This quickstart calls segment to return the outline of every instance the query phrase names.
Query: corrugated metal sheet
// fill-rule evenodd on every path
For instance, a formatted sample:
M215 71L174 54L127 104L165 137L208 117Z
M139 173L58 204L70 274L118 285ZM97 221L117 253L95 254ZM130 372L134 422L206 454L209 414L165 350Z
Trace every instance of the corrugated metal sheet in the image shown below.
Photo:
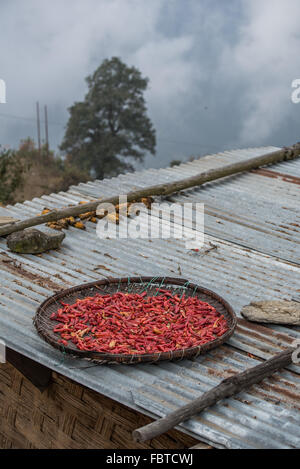
M253 172L230 177L230 185L226 179L207 184L202 187L187 191L181 196L175 196L169 199L175 202L204 202L206 208L205 229L207 233L274 256L296 263L300 263L300 239L299 186L295 184L289 184L279 179L275 180ZM194 162L177 167L160 170L148 170L137 179L135 174L127 174L123 185L123 179L120 187L120 178L111 180L109 185L103 187L99 182L80 186L82 192L95 198L100 192L109 197L112 192L117 192L119 187L123 190L130 190L133 186L142 187L151 184L151 178L159 183L165 183L175 179L194 175L198 171L210 169L221 164L229 164L233 158L240 159L258 155L257 151L250 152L239 152L237 158L235 152L220 155L215 159L210 156ZM276 170L281 165L276 165L271 168ZM267 149L273 151L275 147Z
M206 245L211 242L217 248L205 254L187 251L182 240L101 240L96 237L95 225L88 223L86 232L70 228L61 249L38 256L26 255L20 256L7 251L4 239L0 239L0 334L12 348L97 391L150 415L162 415L204 392L224 377L253 365L281 350L299 336L299 328L269 327L250 325L241 319L237 331L227 344L196 360L152 365L143 364L135 366L94 366L84 361L69 359L51 348L38 337L32 324L32 318L39 303L56 290L105 276L148 275L164 275L181 276L216 291L230 302L237 312L246 304L255 299L291 298L299 295L300 271L298 266L299 252L299 231L295 225L299 222L299 193L295 184L279 179L273 179L254 172L232 177L173 197L178 202L204 201L206 208ZM222 402L181 426L182 429L218 447L243 448L267 448L300 447L300 387L299 366L293 365L286 370L276 374L261 385L253 386L249 391ZM44 207L57 208L86 199L128 192L133 188L182 178L204 170L272 151L275 147L235 151L206 157L179 167L145 171L102 181L97 181L73 187L66 193L53 194L1 210L0 214L8 213L21 219L40 212ZM272 170L282 173L296 175L300 167L300 160L273 166Z

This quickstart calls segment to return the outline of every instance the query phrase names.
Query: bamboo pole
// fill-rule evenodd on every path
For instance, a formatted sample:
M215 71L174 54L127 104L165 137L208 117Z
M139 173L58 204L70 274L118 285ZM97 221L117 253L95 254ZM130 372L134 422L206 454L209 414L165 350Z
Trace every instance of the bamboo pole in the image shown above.
M164 196L222 178L242 172L259 168L259 167L297 158L300 154L300 142L292 146L284 148L280 150L244 161L209 170L201 173L197 175L174 182L156 185L130 192L127 195L128 202L150 196ZM110 203L116 205L119 201L119 195L104 199L97 199L84 205L78 205L71 207L55 210L43 215L38 216L1 227L0 228L0 236L4 236L17 231L30 227L61 219L67 217L80 215L84 209L85 212L96 210L100 203Z
M292 346L291 347L260 364L244 371L229 378L224 379L221 383L190 403L181 407L168 415L140 428L133 431L133 439L137 442L144 442L154 438L168 431L183 422L199 413L208 407L212 406L220 400L234 395L254 384L258 383L275 372L287 366L292 363L292 355L295 350Z

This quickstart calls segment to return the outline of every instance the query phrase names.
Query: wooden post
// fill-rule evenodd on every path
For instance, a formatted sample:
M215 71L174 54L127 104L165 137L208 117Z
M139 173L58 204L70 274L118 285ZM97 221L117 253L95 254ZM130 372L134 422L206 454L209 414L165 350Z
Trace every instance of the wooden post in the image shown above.
M48 126L48 120L47 105L44 106L45 120L45 129L46 147L46 155L48 159L49 153L49 143Z
M39 106L39 102L36 103L37 121L37 131L38 141L38 145L39 157L41 154L41 142L40 125L40 115Z
M220 400L234 395L254 384L258 383L280 369L292 363L292 355L296 348L290 347L285 351L262 363L241 373L235 375L222 381L219 385L206 392L200 397L194 400L190 403L176 410L168 415L134 431L133 434L133 439L138 442L143 442L154 438L166 432L202 411L206 408L215 404Z

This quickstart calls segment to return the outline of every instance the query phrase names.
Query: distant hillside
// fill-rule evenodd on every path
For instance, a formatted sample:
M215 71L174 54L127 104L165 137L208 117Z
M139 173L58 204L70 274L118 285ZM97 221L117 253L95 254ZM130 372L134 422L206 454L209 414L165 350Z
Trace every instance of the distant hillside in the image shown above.
M45 147L42 148L40 154L32 140L28 139L22 142L18 150L10 152L9 155L0 154L0 176L1 182L0 199L0 203L4 204L20 202L34 198L46 194L67 190L70 185L85 182L91 177L86 173L58 157L51 151L47 152Z

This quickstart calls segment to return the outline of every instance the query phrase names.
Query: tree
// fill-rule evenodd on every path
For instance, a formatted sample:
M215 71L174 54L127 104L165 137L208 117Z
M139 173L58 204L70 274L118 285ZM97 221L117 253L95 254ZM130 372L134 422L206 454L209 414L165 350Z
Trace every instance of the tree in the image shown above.
M177 159L173 160L170 162L170 167L178 166L182 164L182 161Z
M16 188L21 186L23 182L22 174L24 169L23 162L18 159L16 152L10 150L0 149L0 203L6 204L11 203L14 201L13 195Z
M156 140L155 131L151 122L147 115L147 110L143 94L148 84L148 79L143 77L138 69L134 67L129 67L116 57L106 59L92 75L87 77L88 91L83 102L77 102L69 108L70 116L64 138L60 148L65 152L70 162L85 170L93 171L98 178L116 175L124 171L133 170L133 160L143 161L147 150L155 155ZM131 163L128 158L132 159Z

